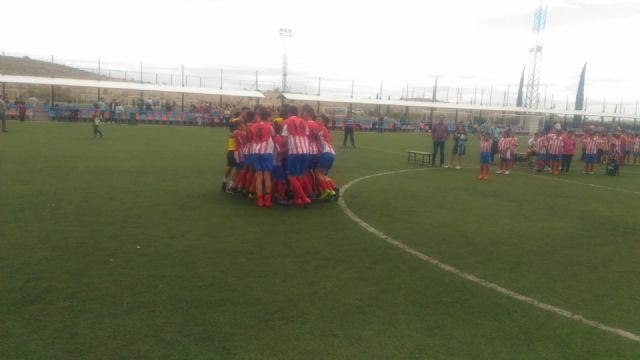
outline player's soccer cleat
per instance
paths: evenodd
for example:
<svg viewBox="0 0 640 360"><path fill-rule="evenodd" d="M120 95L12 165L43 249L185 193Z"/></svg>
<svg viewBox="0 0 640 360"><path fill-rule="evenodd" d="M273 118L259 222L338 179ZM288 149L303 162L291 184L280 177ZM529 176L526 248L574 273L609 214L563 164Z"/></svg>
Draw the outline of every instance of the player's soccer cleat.
<svg viewBox="0 0 640 360"><path fill-rule="evenodd" d="M319 199L321 200L325 200L329 197L331 196L331 192L329 191L325 191L320 195Z"/></svg>
<svg viewBox="0 0 640 360"><path fill-rule="evenodd" d="M264 196L264 206L267 207L272 207L271 195L269 194Z"/></svg>
<svg viewBox="0 0 640 360"><path fill-rule="evenodd" d="M458 166L455 167L455 169L459 169L458 170L462 168L458 165Z"/></svg>
<svg viewBox="0 0 640 360"><path fill-rule="evenodd" d="M257 200L258 207L264 207L265 205L263 198L261 195L258 195Z"/></svg>
<svg viewBox="0 0 640 360"><path fill-rule="evenodd" d="M511 173L507 170L502 173L508 175Z"/></svg>
<svg viewBox="0 0 640 360"><path fill-rule="evenodd" d="M340 197L340 189L336 187L332 192L333 199L337 201Z"/></svg>
<svg viewBox="0 0 640 360"><path fill-rule="evenodd" d="M225 181L226 182L222 182L221 189L222 192L226 192L227 190L227 182Z"/></svg>

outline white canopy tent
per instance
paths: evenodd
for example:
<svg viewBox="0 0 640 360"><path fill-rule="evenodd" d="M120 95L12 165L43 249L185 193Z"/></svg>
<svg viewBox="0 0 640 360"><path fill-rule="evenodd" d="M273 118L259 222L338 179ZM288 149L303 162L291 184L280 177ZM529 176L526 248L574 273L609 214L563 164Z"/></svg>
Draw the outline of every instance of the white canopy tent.
<svg viewBox="0 0 640 360"><path fill-rule="evenodd" d="M84 80L64 78L57 78L9 75L0 75L0 83L13 83L18 84L41 85L66 86L77 87L86 87L108 89L114 89L179 93L209 95L215 95L256 98L263 98L264 96L261 92L257 91L233 90L226 90L222 89L172 86L133 82L123 82L99 80Z"/></svg>
<svg viewBox="0 0 640 360"><path fill-rule="evenodd" d="M601 112L570 110L546 109L534 109L511 106L497 106L447 103L443 102L425 102L415 101L350 98L310 95L286 93L283 95L286 99L296 101L344 103L397 106L404 107L415 107L460 110L483 111L513 113L525 113L543 115L575 116L574 115L593 117L607 117L629 119L639 119L640 115L636 114L609 113Z"/></svg>

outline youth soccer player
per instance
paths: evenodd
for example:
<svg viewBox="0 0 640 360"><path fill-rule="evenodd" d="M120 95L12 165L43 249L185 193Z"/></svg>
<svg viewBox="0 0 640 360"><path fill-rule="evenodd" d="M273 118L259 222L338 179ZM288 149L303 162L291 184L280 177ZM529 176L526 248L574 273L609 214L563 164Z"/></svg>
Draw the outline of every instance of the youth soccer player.
<svg viewBox="0 0 640 360"><path fill-rule="evenodd" d="M545 163L547 160L547 145L546 143L547 139L543 132L538 132L538 137L536 141L536 169L535 167L536 172L540 172L544 171Z"/></svg>
<svg viewBox="0 0 640 360"><path fill-rule="evenodd" d="M598 159L597 160L598 151L598 147L600 140L592 131L589 131L588 136L585 138L583 140L585 148L585 167L584 174L594 174L594 165Z"/></svg>
<svg viewBox="0 0 640 360"><path fill-rule="evenodd" d="M632 147L633 155L633 164L636 165L638 164L638 161L640 157L640 134L636 133L633 138L633 149Z"/></svg>
<svg viewBox="0 0 640 360"><path fill-rule="evenodd" d="M273 178L275 182L275 194L281 205L286 201L286 182L287 180L284 165L286 163L287 151L286 144L281 137L282 127L282 121L279 123L274 121L274 130L276 134L273 138L274 144L274 151L273 156L274 160L274 164L272 172Z"/></svg>
<svg viewBox="0 0 640 360"><path fill-rule="evenodd" d="M93 123L93 136L94 140L99 134L101 140L103 138L103 134L100 129L99 127L101 122L101 118L99 113L97 111L94 116Z"/></svg>
<svg viewBox="0 0 640 360"><path fill-rule="evenodd" d="M491 162L491 158L492 146L493 142L490 134L483 132L478 132L480 139L480 173L479 180L487 180L489 177L489 172L490 170L489 165Z"/></svg>
<svg viewBox="0 0 640 360"><path fill-rule="evenodd" d="M511 160L510 156L511 146L511 138L510 129L506 129L502 134L498 142L498 149L500 160L500 169L495 173L500 174L509 174L509 165Z"/></svg>
<svg viewBox="0 0 640 360"><path fill-rule="evenodd" d="M284 125L282 133L283 138L287 144L288 149L287 166L287 172L289 184L294 194L293 204L303 207L311 202L306 195L302 186L302 176L307 168L305 159L308 153L308 129L304 120L298 116L299 114L297 106L290 106L288 114L290 116L284 121Z"/></svg>
<svg viewBox="0 0 640 360"><path fill-rule="evenodd" d="M511 145L510 153L511 159L511 168L514 169L516 165L517 161L517 150L519 141L514 131L511 131L510 145Z"/></svg>
<svg viewBox="0 0 640 360"><path fill-rule="evenodd" d="M328 176L328 171L330 170L335 159L335 151L332 145L332 139L328 127L331 121L326 115L321 115L322 123L319 127L319 140L321 149L321 153L319 159L318 166L315 171L319 189L321 193L320 199L323 200L329 197L337 197L337 189L335 184L332 179Z"/></svg>
<svg viewBox="0 0 640 360"><path fill-rule="evenodd" d="M303 184L303 188L308 197L309 196L317 193L314 185L317 183L314 171L317 166L320 151L319 148L319 140L318 133L321 125L315 121L315 111L310 105L303 105L302 117L305 121L308 129L308 144L307 169L302 176Z"/></svg>
<svg viewBox="0 0 640 360"><path fill-rule="evenodd" d="M550 169L549 173L553 175L559 174L560 163L562 152L563 146L562 142L562 138L557 134L554 128L548 136L547 143L547 153L548 159L550 163Z"/></svg>
<svg viewBox="0 0 640 360"><path fill-rule="evenodd" d="M229 125L229 132L227 150L226 163L223 180L221 188L222 192L226 192L228 188L233 188L234 186L233 180L228 187L228 180L231 176L232 172L238 172L239 161L238 148L239 143L239 139L242 135L242 132L240 130L240 121L232 121Z"/></svg>
<svg viewBox="0 0 640 360"><path fill-rule="evenodd" d="M255 178L256 184L257 201L259 207L272 207L271 196L272 189L271 176L273 165L273 161L274 143L272 138L275 134L274 130L271 123L272 119L272 113L268 110L264 109L259 112L260 123L254 125L254 161L254 167L256 174Z"/></svg>

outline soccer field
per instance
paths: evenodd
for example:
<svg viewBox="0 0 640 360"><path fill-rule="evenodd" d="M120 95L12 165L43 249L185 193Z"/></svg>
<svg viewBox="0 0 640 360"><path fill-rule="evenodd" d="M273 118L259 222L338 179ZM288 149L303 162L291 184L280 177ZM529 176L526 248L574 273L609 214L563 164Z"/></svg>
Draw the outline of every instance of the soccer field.
<svg viewBox="0 0 640 360"><path fill-rule="evenodd" d="M334 133L337 157L332 176L343 189L343 202L318 203L307 209L292 207L259 208L248 199L219 192L225 158L227 130L187 127L103 125L104 140L91 140L91 124L10 122L10 133L0 135L0 359L109 359L120 358L231 359L380 358L453 359L640 359L640 330L640 166L624 166L619 177L604 176L600 165L597 175L582 175L581 163L575 160L573 172L566 176L535 175L521 166L509 176L492 174L489 181L478 181L477 141L471 140L464 170L422 168L407 163L404 149L431 150L430 137L416 133L356 133L357 149L341 147L341 133ZM474 277L464 277L424 260L420 253ZM513 293L503 293L477 279L481 279ZM540 303L516 300L514 293ZM582 317L571 318L559 310Z"/></svg>

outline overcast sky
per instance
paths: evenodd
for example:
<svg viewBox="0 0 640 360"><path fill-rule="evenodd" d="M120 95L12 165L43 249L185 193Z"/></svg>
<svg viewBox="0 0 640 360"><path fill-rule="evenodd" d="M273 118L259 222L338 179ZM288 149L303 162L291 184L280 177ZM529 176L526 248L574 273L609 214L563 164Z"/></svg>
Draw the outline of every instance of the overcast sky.
<svg viewBox="0 0 640 360"><path fill-rule="evenodd" d="M283 39L278 36L278 28L292 28L295 34L289 42L289 66L292 86L301 88L317 77L323 77L327 93L334 87L350 88L350 79L356 79L356 94L375 93L379 83L383 82L383 93L398 95L407 82L413 87L433 85L435 75L440 77L441 97L446 86L467 88L495 86L496 97L502 97L500 86L517 83L523 67L528 65L528 50L533 46L532 13L540 0L513 0L351 1L255 0L251 1L215 0L96 1L90 0L31 0L27 3L18 1L3 3L3 27L2 48L8 52L48 57L53 53L57 59L93 61L98 58L110 66L138 68L140 60L146 67L179 69L180 65L219 71L220 67L258 69L271 81L278 81L282 58ZM549 84L548 97L555 93L556 102L564 104L566 95L574 96L581 67L588 60L587 95L594 104L606 96L612 102L626 101L632 104L639 97L640 73L638 66L637 36L640 32L640 0L548 0L549 18L543 42L544 48L541 82Z"/></svg>

